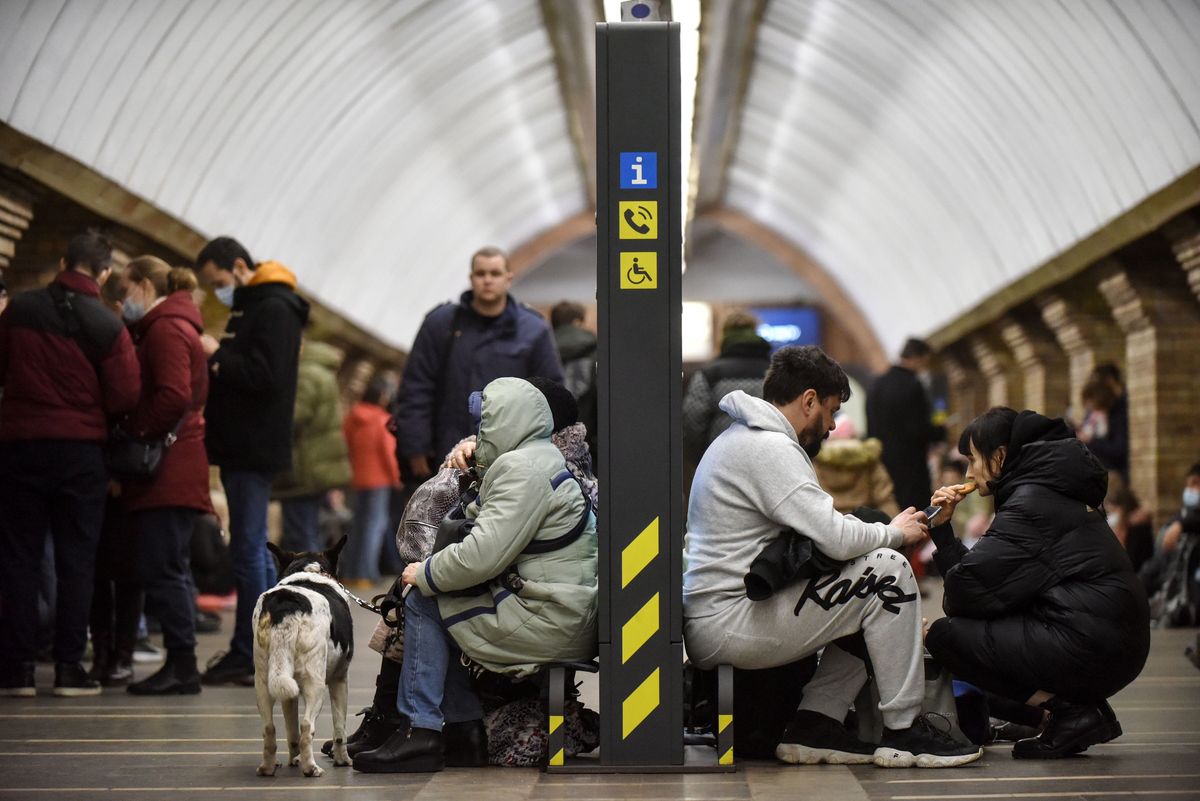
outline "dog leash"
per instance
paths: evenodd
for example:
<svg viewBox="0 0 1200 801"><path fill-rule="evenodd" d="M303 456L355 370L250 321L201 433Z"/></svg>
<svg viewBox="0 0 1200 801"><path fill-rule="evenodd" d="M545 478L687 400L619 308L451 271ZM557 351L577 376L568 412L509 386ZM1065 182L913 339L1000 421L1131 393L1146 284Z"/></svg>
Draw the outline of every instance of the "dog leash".
<svg viewBox="0 0 1200 801"><path fill-rule="evenodd" d="M341 582L338 582L340 588L347 597L359 606L364 609L383 616L383 611L380 606L364 600L360 598L343 585ZM412 586L406 586L402 592L401 599L405 598Z"/></svg>
<svg viewBox="0 0 1200 801"><path fill-rule="evenodd" d="M362 599L353 593L340 582L338 582L341 589L346 596L361 608L382 616L382 610L379 606Z"/></svg>

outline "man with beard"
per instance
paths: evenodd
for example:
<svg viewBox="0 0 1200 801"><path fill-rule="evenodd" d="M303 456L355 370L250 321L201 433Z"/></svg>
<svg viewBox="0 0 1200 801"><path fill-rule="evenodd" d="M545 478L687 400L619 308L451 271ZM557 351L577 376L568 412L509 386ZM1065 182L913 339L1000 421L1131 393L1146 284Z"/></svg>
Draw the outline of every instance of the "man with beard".
<svg viewBox="0 0 1200 801"><path fill-rule="evenodd" d="M887 523L867 523L834 510L833 499L820 487L811 461L834 426L834 415L850 395L849 383L841 367L817 347L785 347L773 355L760 400L738 390L725 396L720 405L734 423L709 446L697 469L689 503L684 584L684 637L690 659L701 669L727 663L742 669L763 669L788 664L824 649L816 673L804 689L803 700L775 752L778 759L795 764L827 763L933 767L960 765L978 758L981 749L961 747L920 715L924 684L920 598L910 565L894 548L920 543L929 535L924 515L910 507ZM764 600L751 601L745 580L755 559L788 529L808 537L817 551L837 563L832 572L791 583ZM860 632L873 663L884 727L881 744L860 742L841 723L866 678L864 663L837 642Z"/></svg>

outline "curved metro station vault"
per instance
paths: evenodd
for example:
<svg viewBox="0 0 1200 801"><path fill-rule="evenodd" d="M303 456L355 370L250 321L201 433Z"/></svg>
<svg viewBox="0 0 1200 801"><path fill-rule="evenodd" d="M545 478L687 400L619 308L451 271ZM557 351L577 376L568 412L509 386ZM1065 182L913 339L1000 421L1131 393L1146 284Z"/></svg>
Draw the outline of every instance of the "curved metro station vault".
<svg viewBox="0 0 1200 801"><path fill-rule="evenodd" d="M0 4L0 117L6 125L80 162L204 235L234 233L257 254L291 264L306 290L390 343L407 345L428 308L462 291L470 252L489 241L514 250L532 295L554 285L554 252L578 253L592 211L591 30L601 10L590 0L421 2L131 2L127 0L7 0ZM1009 4L846 2L830 0L712 0L703 4L698 99L694 129L695 218L700 228L733 214L782 239L821 270L814 284L781 265L774 281L793 281L797 299L817 294L834 313L850 315L875 363L911 333L929 333L1019 279L1196 167L1200 154L1200 4L1191 0ZM738 263L721 271L731 286L739 281ZM721 293L721 282L705 279L705 292Z"/></svg>

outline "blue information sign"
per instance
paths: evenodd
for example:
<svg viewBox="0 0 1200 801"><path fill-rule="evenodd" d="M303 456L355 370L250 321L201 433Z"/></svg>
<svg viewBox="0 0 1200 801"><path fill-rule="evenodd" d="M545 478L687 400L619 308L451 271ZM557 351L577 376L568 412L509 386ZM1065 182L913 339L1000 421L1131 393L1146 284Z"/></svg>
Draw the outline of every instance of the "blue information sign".
<svg viewBox="0 0 1200 801"><path fill-rule="evenodd" d="M620 152L620 189L657 189L657 152Z"/></svg>

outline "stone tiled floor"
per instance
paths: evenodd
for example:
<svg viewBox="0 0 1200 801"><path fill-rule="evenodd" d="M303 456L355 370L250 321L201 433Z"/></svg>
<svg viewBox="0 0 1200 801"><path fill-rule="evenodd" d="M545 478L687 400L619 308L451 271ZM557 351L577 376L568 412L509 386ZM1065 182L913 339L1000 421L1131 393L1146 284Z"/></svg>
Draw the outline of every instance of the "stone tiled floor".
<svg viewBox="0 0 1200 801"><path fill-rule="evenodd" d="M983 760L961 769L934 771L886 771L869 767L795 767L763 763L743 764L735 775L544 775L533 769L451 770L431 776L368 775L330 767L321 779L303 779L297 769L281 768L276 779L260 779L253 774L260 752L260 726L251 689L208 688L199 696L171 699L138 699L116 690L97 698L66 700L43 694L34 699L0 699L0 799L158 799L227 798L479 801L690 799L697 801L779 801L802 798L823 801L951 801L955 799L1099 799L1122 798L1200 799L1200 672L1181 656L1185 644L1195 639L1195 630L1155 632L1151 660L1142 677L1113 701L1126 733L1119 741L1092 749L1083 757L1051 763L1016 762L1005 747L989 748ZM359 654L353 669L351 712L368 704L378 657L364 648L372 623L368 613L355 609ZM201 658L224 646L227 633L202 636ZM320 735L328 735L327 704L317 725ZM595 709L595 686L588 685L584 695ZM43 688L51 684L48 668L38 672Z"/></svg>

